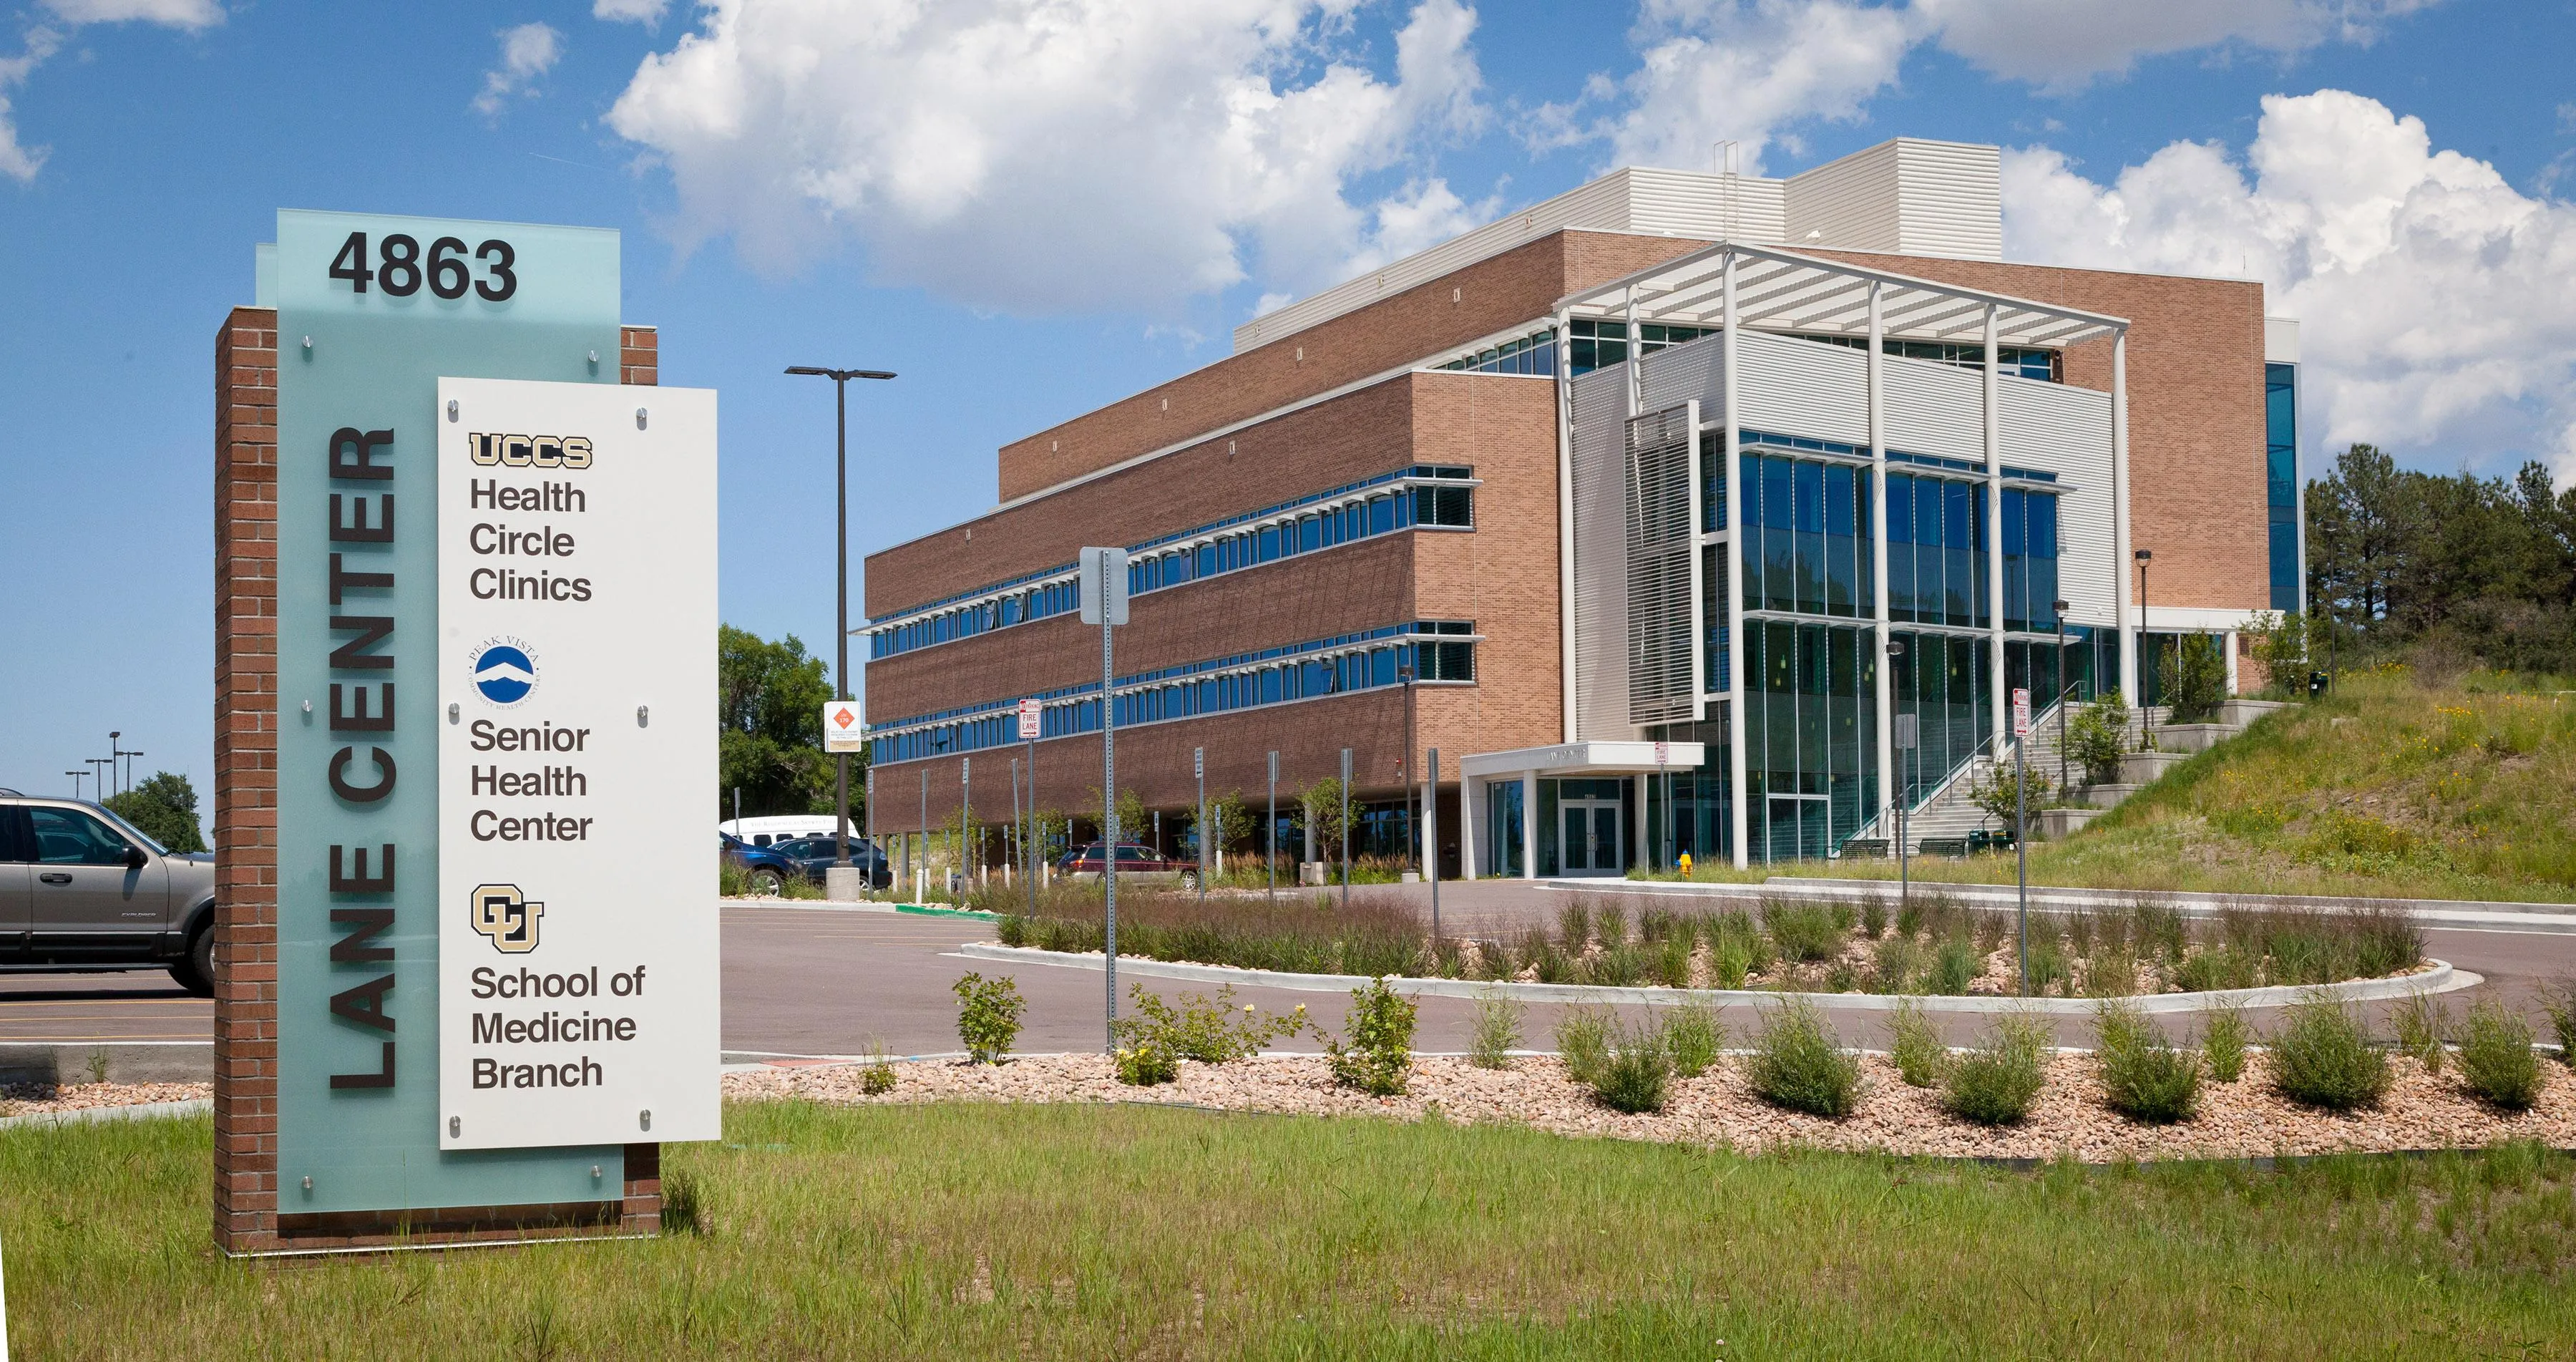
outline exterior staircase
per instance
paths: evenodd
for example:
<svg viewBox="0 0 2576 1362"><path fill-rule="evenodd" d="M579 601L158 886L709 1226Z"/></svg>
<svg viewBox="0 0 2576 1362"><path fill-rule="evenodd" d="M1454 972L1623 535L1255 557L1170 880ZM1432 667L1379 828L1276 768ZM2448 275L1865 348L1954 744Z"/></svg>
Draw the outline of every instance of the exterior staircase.
<svg viewBox="0 0 2576 1362"><path fill-rule="evenodd" d="M1927 841L1939 849L1956 848L1975 832L2009 833L2009 825L1999 823L1973 801L1971 793L1999 763L2008 766L2013 759L2013 743L2008 735L2000 735L1935 789L1905 820L1905 833L1913 851L1920 853ZM2152 721L2160 748L2167 752L2199 751L2240 731L2282 703L2232 699L2222 704L2218 722L2175 729L2169 723L2169 707L2133 708L2129 729L2130 746L2138 747ZM2056 783L2060 750L2060 705L2053 705L2035 716L2027 760L2029 769ZM1895 829L1874 824L1864 829L1860 839L1888 839ZM2084 773L2070 760L2067 765L2068 778L2081 787ZM2116 791L2121 798L2134 786L2094 787L2097 792ZM2071 723L2071 710L2063 716Z"/></svg>

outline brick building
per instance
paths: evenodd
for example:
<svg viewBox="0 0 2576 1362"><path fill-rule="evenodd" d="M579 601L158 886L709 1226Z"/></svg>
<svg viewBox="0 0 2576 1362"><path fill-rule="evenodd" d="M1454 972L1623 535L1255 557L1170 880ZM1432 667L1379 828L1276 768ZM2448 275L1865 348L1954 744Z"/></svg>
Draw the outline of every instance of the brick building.
<svg viewBox="0 0 2576 1362"><path fill-rule="evenodd" d="M1195 803L1192 751L1205 750L1208 788L1262 806L1269 753L1279 753L1282 806L1351 751L1368 847L1401 854L1429 748L1441 752L1437 832L1443 874L1607 874L1681 852L1746 861L1827 854L1881 830L1895 799L1924 800L2008 726L2005 695L2157 694L2161 642L2179 632L2223 636L2233 678L2242 628L2258 611L2297 609L2301 566L2295 471L2295 323L2266 318L2260 283L2022 265L2003 261L1997 149L1901 138L1785 180L1630 168L1244 324L1230 357L1002 448L993 510L868 559L864 626L877 833L903 835L951 819L969 792L978 823L1012 809L1018 702L1040 701L1036 804L1097 814L1100 637L1076 619L1074 559L1085 544L1128 548L1133 619L1116 637L1119 785L1176 814ZM1914 761L1894 748L1897 716L1913 716Z"/></svg>

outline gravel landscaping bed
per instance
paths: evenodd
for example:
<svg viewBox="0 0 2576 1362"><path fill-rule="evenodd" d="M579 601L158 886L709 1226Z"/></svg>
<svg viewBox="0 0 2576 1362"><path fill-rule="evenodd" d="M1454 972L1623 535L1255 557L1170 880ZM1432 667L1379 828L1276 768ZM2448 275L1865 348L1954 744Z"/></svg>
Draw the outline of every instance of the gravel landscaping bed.
<svg viewBox="0 0 2576 1362"><path fill-rule="evenodd" d="M161 1082L157 1083L117 1083L0 1085L0 1118L42 1115L107 1107L212 1099L212 1083Z"/></svg>
<svg viewBox="0 0 2576 1362"><path fill-rule="evenodd" d="M2341 1117L2298 1106L2271 1092L2267 1055L2257 1052L2237 1084L2207 1083L2196 1119L2171 1126L2138 1125L2105 1109L2091 1054L2060 1054L2048 1059L2046 1083L2029 1118L2017 1128L1986 1129L1944 1114L1935 1092L1907 1087L1887 1057L1866 1055L1858 1110L1840 1122L1777 1110L1751 1095L1735 1057L1697 1079L1673 1079L1669 1107L1658 1115L1623 1115L1604 1108L1552 1058L1521 1058L1508 1070L1489 1072L1456 1058L1418 1058L1407 1096L1380 1099L1334 1086L1320 1056L1266 1056L1219 1067L1183 1061L1177 1082L1147 1089L1119 1084L1104 1055L1017 1056L997 1068L954 1061L895 1062L896 1086L884 1097L863 1095L859 1066L841 1066L735 1073L724 1079L727 1097L750 1100L792 1098L848 1104L966 1101L1191 1104L1234 1111L1514 1122L1561 1134L1732 1146L1752 1153L1776 1145L1953 1157L2054 1158L2070 1152L2084 1162L2322 1154L2482 1146L2515 1139L2576 1148L2576 1080L2563 1065L2545 1063L2542 1092L2532 1111L2502 1113L2463 1093L2452 1073L2429 1074L2411 1058L2393 1061L2395 1079L2380 1109Z"/></svg>

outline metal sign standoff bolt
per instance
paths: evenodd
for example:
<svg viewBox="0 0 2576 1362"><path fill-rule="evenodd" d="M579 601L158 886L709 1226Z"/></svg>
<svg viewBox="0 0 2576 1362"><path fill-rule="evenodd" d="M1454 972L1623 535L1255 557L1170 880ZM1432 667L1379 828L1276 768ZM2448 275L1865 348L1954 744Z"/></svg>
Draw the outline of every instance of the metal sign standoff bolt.
<svg viewBox="0 0 2576 1362"><path fill-rule="evenodd" d="M456 1138L461 1136L461 1117L451 1116L448 1123L450 1138Z"/></svg>
<svg viewBox="0 0 2576 1362"><path fill-rule="evenodd" d="M639 407L635 413L636 425L639 430L647 428L648 412L646 408Z"/></svg>
<svg viewBox="0 0 2576 1362"><path fill-rule="evenodd" d="M649 1109L639 1111L639 1128L650 1131L652 1115Z"/></svg>
<svg viewBox="0 0 2576 1362"><path fill-rule="evenodd" d="M459 417L459 402L452 398L446 405L447 420L451 423L455 423Z"/></svg>
<svg viewBox="0 0 2576 1362"><path fill-rule="evenodd" d="M637 720L639 727L645 727L649 725L649 706L638 705L636 713Z"/></svg>
<svg viewBox="0 0 2576 1362"><path fill-rule="evenodd" d="M447 708L447 716L451 725L457 724L460 720L460 706L456 703L451 702Z"/></svg>

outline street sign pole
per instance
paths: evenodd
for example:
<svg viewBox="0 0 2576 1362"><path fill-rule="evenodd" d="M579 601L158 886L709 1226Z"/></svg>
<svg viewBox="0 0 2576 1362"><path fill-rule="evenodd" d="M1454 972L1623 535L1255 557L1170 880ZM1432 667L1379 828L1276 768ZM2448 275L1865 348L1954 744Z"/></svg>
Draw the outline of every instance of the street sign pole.
<svg viewBox="0 0 2576 1362"><path fill-rule="evenodd" d="M1042 725L1042 708L1036 699L1022 699L1018 712L1018 735L1027 743L1028 785L1028 823L1023 835L1023 858L1028 887L1031 916L1035 916L1037 909L1037 890L1044 850L1036 844L1044 832L1038 816L1036 744Z"/></svg>
<svg viewBox="0 0 2576 1362"><path fill-rule="evenodd" d="M1204 907L1210 864L1210 844L1209 813L1204 773L1204 747L1194 747L1193 757L1194 775L1197 786L1198 813L1197 831L1198 895L1199 903Z"/></svg>
<svg viewBox="0 0 2576 1362"><path fill-rule="evenodd" d="M1896 792L1895 804L1898 860L1900 864L1900 904L1910 907L1909 842L1910 783L1912 776L1912 759L1918 742L1918 717L1913 714L1893 715L1893 746L1907 755L1904 787Z"/></svg>
<svg viewBox="0 0 2576 1362"><path fill-rule="evenodd" d="M1119 835L1114 756L1115 697L1112 629L1128 619L1127 552L1119 548L1085 547L1080 551L1082 623L1100 625L1102 682L1099 704L1103 765L1103 821L1104 943L1107 1010L1106 1051L1114 1053L1117 1012L1116 969L1116 902Z"/></svg>
<svg viewBox="0 0 2576 1362"><path fill-rule="evenodd" d="M2029 995L2028 944L2028 910L2026 800L2027 782L2026 749L2031 727L2030 690L2016 687L2012 693L2016 785L2015 834L2017 861L2018 920L2021 990L2024 997Z"/></svg>
<svg viewBox="0 0 2576 1362"><path fill-rule="evenodd" d="M1268 821L1265 833L1265 859L1268 869L1268 897L1275 903L1276 885L1276 835L1277 829L1276 800L1278 773L1278 753L1274 750L1268 753Z"/></svg>

